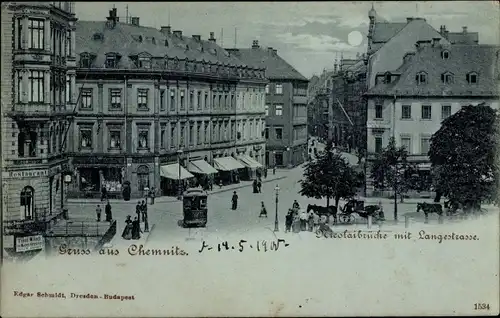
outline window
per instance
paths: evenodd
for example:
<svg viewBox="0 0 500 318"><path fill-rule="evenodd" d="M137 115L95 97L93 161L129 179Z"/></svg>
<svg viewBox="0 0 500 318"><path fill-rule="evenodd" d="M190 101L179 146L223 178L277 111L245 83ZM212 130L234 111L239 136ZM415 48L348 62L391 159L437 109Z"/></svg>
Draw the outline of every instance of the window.
<svg viewBox="0 0 500 318"><path fill-rule="evenodd" d="M80 55L80 59L79 63L81 68L90 68L92 63L91 56L89 54L85 53L84 53Z"/></svg>
<svg viewBox="0 0 500 318"><path fill-rule="evenodd" d="M450 54L449 51L445 50L444 49L441 53L442 60L443 59L449 59Z"/></svg>
<svg viewBox="0 0 500 318"><path fill-rule="evenodd" d="M22 32L23 26L23 19L19 18L17 20L17 40L18 44L17 48L20 49L22 49L22 38L23 30Z"/></svg>
<svg viewBox="0 0 500 318"><path fill-rule="evenodd" d="M416 80L417 84L426 84L427 82L427 74L423 72L416 74Z"/></svg>
<svg viewBox="0 0 500 318"><path fill-rule="evenodd" d="M382 138L381 136L377 136L373 139L375 139L375 151L376 153L380 153L382 150Z"/></svg>
<svg viewBox="0 0 500 318"><path fill-rule="evenodd" d="M275 131L276 139L281 140L283 136L282 134L283 130L282 128L275 128Z"/></svg>
<svg viewBox="0 0 500 318"><path fill-rule="evenodd" d="M141 149L148 149L149 139L149 130L146 128L139 128L138 139L138 148Z"/></svg>
<svg viewBox="0 0 500 318"><path fill-rule="evenodd" d="M204 124L204 133L205 143L209 143L210 141L209 127L209 123L207 120Z"/></svg>
<svg viewBox="0 0 500 318"><path fill-rule="evenodd" d="M401 136L401 147L405 147L403 148L410 154L412 153L411 142L411 137L407 136L403 136L402 138Z"/></svg>
<svg viewBox="0 0 500 318"><path fill-rule="evenodd" d="M23 87L23 83L22 72L18 71L17 74L17 98L18 102L21 102L22 100L23 92L24 94Z"/></svg>
<svg viewBox="0 0 500 318"><path fill-rule="evenodd" d="M165 110L165 90L160 90L160 110Z"/></svg>
<svg viewBox="0 0 500 318"><path fill-rule="evenodd" d="M29 80L29 102L33 102L36 103L38 102L43 103L44 101L44 72L42 71L30 71Z"/></svg>
<svg viewBox="0 0 500 318"><path fill-rule="evenodd" d="M276 84L275 89L275 93L278 94L283 94L283 85L281 84Z"/></svg>
<svg viewBox="0 0 500 318"><path fill-rule="evenodd" d="M138 67L141 68L150 69L151 67L151 57L147 56L139 56L138 59Z"/></svg>
<svg viewBox="0 0 500 318"><path fill-rule="evenodd" d="M163 149L165 148L165 144L166 130L165 126L163 126L161 127L160 144L160 148Z"/></svg>
<svg viewBox="0 0 500 318"><path fill-rule="evenodd" d="M427 154L429 151L430 142L430 138L426 137L422 137L421 140L421 154Z"/></svg>
<svg viewBox="0 0 500 318"><path fill-rule="evenodd" d="M199 145L201 145L203 140L202 141L201 134L201 123L197 123L196 134L196 138L198 146Z"/></svg>
<svg viewBox="0 0 500 318"><path fill-rule="evenodd" d="M121 131L119 130L111 130L110 133L110 148L113 149L120 149L121 147Z"/></svg>
<svg viewBox="0 0 500 318"><path fill-rule="evenodd" d="M27 186L21 191L20 200L20 206L25 208L24 209L24 219L29 220L33 219L34 205L34 190L31 186Z"/></svg>
<svg viewBox="0 0 500 318"><path fill-rule="evenodd" d="M110 54L106 55L105 67L108 68L116 68L117 66L117 56L114 54Z"/></svg>
<svg viewBox="0 0 500 318"><path fill-rule="evenodd" d="M86 88L88 89L81 89L81 103L80 108L83 109L91 109L92 107L92 89Z"/></svg>
<svg viewBox="0 0 500 318"><path fill-rule="evenodd" d="M411 105L402 105L402 119L411 119Z"/></svg>
<svg viewBox="0 0 500 318"><path fill-rule="evenodd" d="M269 129L267 126L265 129L265 139L269 139Z"/></svg>
<svg viewBox="0 0 500 318"><path fill-rule="evenodd" d="M209 105L208 94L206 91L204 101L204 106L205 108L209 108Z"/></svg>
<svg viewBox="0 0 500 318"><path fill-rule="evenodd" d="M202 93L203 92L199 91L197 93L197 110L201 110L202 108Z"/></svg>
<svg viewBox="0 0 500 318"><path fill-rule="evenodd" d="M189 96L189 109L192 110L194 109L194 91L190 91Z"/></svg>
<svg viewBox="0 0 500 318"><path fill-rule="evenodd" d="M427 120L431 119L431 106L429 105L422 105L421 114L421 118Z"/></svg>
<svg viewBox="0 0 500 318"><path fill-rule="evenodd" d="M194 124L191 123L189 126L189 143L190 145L194 145L194 136L195 138L194 131Z"/></svg>
<svg viewBox="0 0 500 318"><path fill-rule="evenodd" d="M175 111L176 107L175 92L175 90L171 90L170 93L170 109L171 111Z"/></svg>
<svg viewBox="0 0 500 318"><path fill-rule="evenodd" d="M84 149L87 148L92 148L92 130L89 128L84 128L80 129L80 147Z"/></svg>
<svg viewBox="0 0 500 318"><path fill-rule="evenodd" d="M451 84L453 81L453 74L449 73L445 73L441 74L441 81L446 84Z"/></svg>
<svg viewBox="0 0 500 318"><path fill-rule="evenodd" d="M265 87L265 93L268 94L269 94L270 90L269 88L269 84L268 83Z"/></svg>
<svg viewBox="0 0 500 318"><path fill-rule="evenodd" d="M442 110L441 112L442 116L441 116L443 120L451 116L451 106L449 105L442 105Z"/></svg>
<svg viewBox="0 0 500 318"><path fill-rule="evenodd" d="M29 19L29 29L28 44L28 48L32 49L36 49L43 50L44 48L45 41L44 40L44 23L45 21L41 19Z"/></svg>
<svg viewBox="0 0 500 318"><path fill-rule="evenodd" d="M307 85L301 84L294 84L293 87L293 94L299 96L306 96L307 94ZM327 87L331 86L329 85L329 83Z"/></svg>
<svg viewBox="0 0 500 318"><path fill-rule="evenodd" d="M66 78L66 101L67 103L71 103L71 77L67 75Z"/></svg>
<svg viewBox="0 0 500 318"><path fill-rule="evenodd" d="M184 142L185 140L185 123L181 123L180 126L180 145L182 148L185 144Z"/></svg>
<svg viewBox="0 0 500 318"><path fill-rule="evenodd" d="M233 95L231 95L231 101L230 108L233 109L235 108L235 96Z"/></svg>
<svg viewBox="0 0 500 318"><path fill-rule="evenodd" d="M138 109L145 110L149 109L148 108L148 89L138 89L137 92L137 105Z"/></svg>
<svg viewBox="0 0 500 318"><path fill-rule="evenodd" d="M470 73L466 75L466 79L469 84L476 84L478 80L478 77L476 73L472 72L473 73Z"/></svg>
<svg viewBox="0 0 500 318"><path fill-rule="evenodd" d="M142 165L137 168L137 172L138 190L143 192L146 187L149 188L149 169L147 166L143 165Z"/></svg>
<svg viewBox="0 0 500 318"><path fill-rule="evenodd" d="M72 40L71 31L67 31L67 42L66 40L67 45L66 52L67 56L71 56L72 54Z"/></svg>
<svg viewBox="0 0 500 318"><path fill-rule="evenodd" d="M275 105L275 115L277 116L281 116L283 113L283 105Z"/></svg>
<svg viewBox="0 0 500 318"><path fill-rule="evenodd" d="M376 106L375 104L375 119L383 119L383 106L381 104L377 104Z"/></svg>
<svg viewBox="0 0 500 318"><path fill-rule="evenodd" d="M180 110L185 110L185 94L184 90L181 90L180 95Z"/></svg>
<svg viewBox="0 0 500 318"><path fill-rule="evenodd" d="M213 93L212 98L212 109L215 109L216 107L216 94Z"/></svg>
<svg viewBox="0 0 500 318"><path fill-rule="evenodd" d="M120 89L112 88L114 89L110 89L110 109L121 109L121 89Z"/></svg>
<svg viewBox="0 0 500 318"><path fill-rule="evenodd" d="M274 158L275 156L275 166L282 166L283 164L283 154L281 153L275 153Z"/></svg>
<svg viewBox="0 0 500 318"><path fill-rule="evenodd" d="M269 116L269 105L265 105L265 115L268 116Z"/></svg>
<svg viewBox="0 0 500 318"><path fill-rule="evenodd" d="M175 123L173 123L171 124L170 135L170 148L174 148L176 144L176 138Z"/></svg>

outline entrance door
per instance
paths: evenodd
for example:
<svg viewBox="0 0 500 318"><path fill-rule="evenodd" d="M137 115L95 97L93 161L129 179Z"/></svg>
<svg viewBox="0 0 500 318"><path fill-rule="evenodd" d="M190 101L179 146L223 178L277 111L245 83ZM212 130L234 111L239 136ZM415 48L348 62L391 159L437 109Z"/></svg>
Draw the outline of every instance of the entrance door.
<svg viewBox="0 0 500 318"><path fill-rule="evenodd" d="M265 166L268 167L269 167L269 151L266 151L265 154Z"/></svg>
<svg viewBox="0 0 500 318"><path fill-rule="evenodd" d="M24 219L29 220L34 219L34 190L31 186L27 186L21 191L20 200L20 204L21 210L24 216Z"/></svg>

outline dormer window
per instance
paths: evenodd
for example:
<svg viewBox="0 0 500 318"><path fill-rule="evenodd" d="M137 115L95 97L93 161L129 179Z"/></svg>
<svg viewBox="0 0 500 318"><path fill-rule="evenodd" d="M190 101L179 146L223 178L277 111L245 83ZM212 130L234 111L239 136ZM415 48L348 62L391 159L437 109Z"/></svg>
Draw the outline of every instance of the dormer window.
<svg viewBox="0 0 500 318"><path fill-rule="evenodd" d="M155 44L156 46L156 40L153 36L152 38L152 44Z"/></svg>
<svg viewBox="0 0 500 318"><path fill-rule="evenodd" d="M416 80L417 84L426 84L427 82L427 74L425 72L421 72L416 75Z"/></svg>
<svg viewBox="0 0 500 318"><path fill-rule="evenodd" d="M169 44L168 40L165 40L164 42L164 46L168 47L169 45Z"/></svg>
<svg viewBox="0 0 500 318"><path fill-rule="evenodd" d="M390 73L386 73L384 76L384 82L387 84L391 83L391 75Z"/></svg>
<svg viewBox="0 0 500 318"><path fill-rule="evenodd" d="M104 36L103 35L102 33L95 33L93 36L93 40L95 40L102 41Z"/></svg>
<svg viewBox="0 0 500 318"><path fill-rule="evenodd" d="M473 72L466 74L466 79L469 84L476 84L478 81L478 77L477 73Z"/></svg>
<svg viewBox="0 0 500 318"><path fill-rule="evenodd" d="M453 74L449 72L444 72L446 73L441 74L441 79L442 83L446 84L450 84L453 83Z"/></svg>
<svg viewBox="0 0 500 318"><path fill-rule="evenodd" d="M92 63L92 59L90 54L88 53L82 53L80 56L80 61L79 63L81 68L90 68Z"/></svg>
<svg viewBox="0 0 500 318"><path fill-rule="evenodd" d="M144 54L142 54L138 56L137 66L140 68L150 69L151 67L151 56Z"/></svg>
<svg viewBox="0 0 500 318"><path fill-rule="evenodd" d="M116 68L118 64L118 59L119 59L118 55L114 53L111 53L106 55L105 67L108 68Z"/></svg>
<svg viewBox="0 0 500 318"><path fill-rule="evenodd" d="M443 50L441 53L442 60L443 59L449 59L450 53L448 50Z"/></svg>

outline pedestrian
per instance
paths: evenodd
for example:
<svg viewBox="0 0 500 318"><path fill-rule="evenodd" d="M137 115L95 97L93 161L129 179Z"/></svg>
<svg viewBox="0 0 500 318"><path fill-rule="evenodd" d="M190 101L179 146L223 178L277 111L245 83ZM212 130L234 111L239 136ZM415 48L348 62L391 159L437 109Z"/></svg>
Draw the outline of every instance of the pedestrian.
<svg viewBox="0 0 500 318"><path fill-rule="evenodd" d="M319 219L320 219L319 215L315 212L313 212L313 219L314 229L317 229L319 225Z"/></svg>
<svg viewBox="0 0 500 318"><path fill-rule="evenodd" d="M295 233L299 233L300 231L300 218L298 214L296 213L294 213L293 216L292 227L292 231Z"/></svg>
<svg viewBox="0 0 500 318"><path fill-rule="evenodd" d="M126 218L125 223L126 224L123 232L122 233L122 238L126 240L130 240L132 237L132 222L131 217L129 214Z"/></svg>
<svg viewBox="0 0 500 318"><path fill-rule="evenodd" d="M261 183L260 177L258 181L257 180L257 185L258 193L261 193L262 181Z"/></svg>
<svg viewBox="0 0 500 318"><path fill-rule="evenodd" d="M275 175L276 171L276 166L274 166L273 169L273 175Z"/></svg>
<svg viewBox="0 0 500 318"><path fill-rule="evenodd" d="M236 191L233 192L232 201L232 210L236 210L237 208L238 199L238 195L237 195Z"/></svg>
<svg viewBox="0 0 500 318"><path fill-rule="evenodd" d="M267 178L267 173L269 172L267 171L268 169L267 165L264 170L264 178Z"/></svg>
<svg viewBox="0 0 500 318"><path fill-rule="evenodd" d="M313 231L314 225L314 212L311 211L308 216L308 231L311 232Z"/></svg>
<svg viewBox="0 0 500 318"><path fill-rule="evenodd" d="M308 218L307 214L305 210L302 210L299 217L300 219L300 230L302 231L306 231L307 224L307 220Z"/></svg>
<svg viewBox="0 0 500 318"><path fill-rule="evenodd" d="M381 201L380 200L378 204L379 210L379 219L383 221L384 219L385 221L385 214L384 216L383 206Z"/></svg>
<svg viewBox="0 0 500 318"><path fill-rule="evenodd" d="M266 217L267 219L267 211L266 209L263 201L261 201L261 210L259 215L259 219L261 217Z"/></svg>
<svg viewBox="0 0 500 318"><path fill-rule="evenodd" d="M142 222L144 222L145 215L147 214L147 205L146 201L143 200L142 203L142 211L141 209L142 215ZM139 218L140 223L141 222L141 218Z"/></svg>
<svg viewBox="0 0 500 318"><path fill-rule="evenodd" d="M139 221L137 217L135 217L133 222L132 220L132 238L133 240L137 240L141 238L140 233L142 233L141 228L140 230L140 225Z"/></svg>
<svg viewBox="0 0 500 318"><path fill-rule="evenodd" d="M104 183L103 185L102 183L101 190L101 201L104 201L107 197L107 190Z"/></svg>
<svg viewBox="0 0 500 318"><path fill-rule="evenodd" d="M151 195L150 193L151 201L151 205L154 205L155 199L155 189L153 186L151 189Z"/></svg>
<svg viewBox="0 0 500 318"><path fill-rule="evenodd" d="M222 188L223 184L222 179L219 180L219 184L220 190Z"/></svg>
<svg viewBox="0 0 500 318"><path fill-rule="evenodd" d="M137 218L140 218L140 215L142 210L142 206L141 201L139 201L136 206L136 210L135 213L137 214Z"/></svg>
<svg viewBox="0 0 500 318"><path fill-rule="evenodd" d="M144 232L149 232L149 229L148 216L147 212L146 212L143 217L144 219L143 218L144 224Z"/></svg>
<svg viewBox="0 0 500 318"><path fill-rule="evenodd" d="M96 210L97 222L100 222L101 220L101 215L102 209L101 211L100 205L97 205Z"/></svg>
<svg viewBox="0 0 500 318"><path fill-rule="evenodd" d="M257 180L254 179L252 185L253 189L253 193L258 193L258 185Z"/></svg>
<svg viewBox="0 0 500 318"><path fill-rule="evenodd" d="M292 225L293 221L293 212L290 208L285 218L285 232L290 232L291 230Z"/></svg>
<svg viewBox="0 0 500 318"><path fill-rule="evenodd" d="M112 215L111 206L109 201L109 199L105 208L106 221L109 222L113 221L112 220Z"/></svg>
<svg viewBox="0 0 500 318"><path fill-rule="evenodd" d="M209 187L210 191L213 191L213 183L212 179L209 179Z"/></svg>
<svg viewBox="0 0 500 318"><path fill-rule="evenodd" d="M300 208L300 206L298 202L296 201L298 200L294 200L292 207L292 209L299 210Z"/></svg>

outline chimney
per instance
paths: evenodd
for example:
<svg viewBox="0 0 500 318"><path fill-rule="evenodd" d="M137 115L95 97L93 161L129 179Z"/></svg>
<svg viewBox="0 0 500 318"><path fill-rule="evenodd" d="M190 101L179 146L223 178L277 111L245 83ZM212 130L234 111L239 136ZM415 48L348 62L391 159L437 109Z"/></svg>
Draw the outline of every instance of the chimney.
<svg viewBox="0 0 500 318"><path fill-rule="evenodd" d="M415 19L412 17L407 17L407 23L409 23Z"/></svg>
<svg viewBox="0 0 500 318"><path fill-rule="evenodd" d="M165 35L170 35L171 33L171 26L161 26L160 32Z"/></svg>
<svg viewBox="0 0 500 318"><path fill-rule="evenodd" d="M440 32L439 33L443 36L444 36L446 28L444 25L441 25L440 28Z"/></svg>
<svg viewBox="0 0 500 318"><path fill-rule="evenodd" d="M195 41L200 42L201 40L201 35L192 35L192 37Z"/></svg>
<svg viewBox="0 0 500 318"><path fill-rule="evenodd" d="M252 47L254 49L258 49L260 47L258 41L259 40L253 40Z"/></svg>
<svg viewBox="0 0 500 318"><path fill-rule="evenodd" d="M211 42L215 43L216 41L215 37L214 36L214 32L210 32L210 36L208 40Z"/></svg>
<svg viewBox="0 0 500 318"><path fill-rule="evenodd" d="M109 15L106 20L112 24L111 27L113 28L115 27L117 22L118 22L117 11L116 7L111 10L109 10Z"/></svg>
<svg viewBox="0 0 500 318"><path fill-rule="evenodd" d="M182 31L180 30L174 30L173 33L173 35L179 38L182 38Z"/></svg>
<svg viewBox="0 0 500 318"><path fill-rule="evenodd" d="M467 34L467 26L463 26L462 29L463 27L463 33L464 35Z"/></svg>
<svg viewBox="0 0 500 318"><path fill-rule="evenodd" d="M406 53L403 57L403 64L405 64L411 61L415 54L415 52L410 52Z"/></svg>
<svg viewBox="0 0 500 318"><path fill-rule="evenodd" d="M139 17L131 17L131 24L135 26L139 26Z"/></svg>

